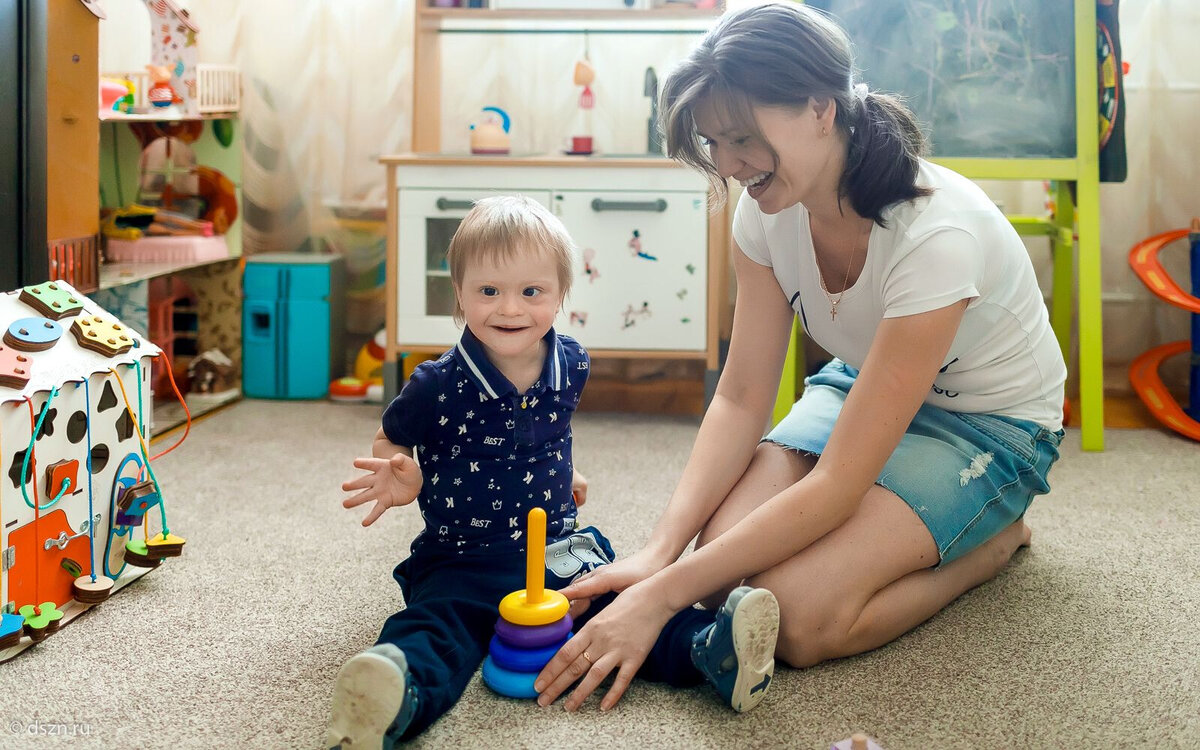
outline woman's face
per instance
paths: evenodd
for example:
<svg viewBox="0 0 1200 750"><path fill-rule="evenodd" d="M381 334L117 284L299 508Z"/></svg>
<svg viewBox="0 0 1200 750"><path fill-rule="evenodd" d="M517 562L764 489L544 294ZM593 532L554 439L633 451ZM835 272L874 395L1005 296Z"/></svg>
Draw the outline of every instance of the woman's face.
<svg viewBox="0 0 1200 750"><path fill-rule="evenodd" d="M737 179L766 214L774 214L799 203L807 204L835 198L841 165L837 157L841 147L833 126L833 104L815 105L811 98L804 107L755 106L752 113L761 133L761 137L729 121L711 101L705 101L694 111L697 128L721 177ZM821 135L824 127L829 135Z"/></svg>

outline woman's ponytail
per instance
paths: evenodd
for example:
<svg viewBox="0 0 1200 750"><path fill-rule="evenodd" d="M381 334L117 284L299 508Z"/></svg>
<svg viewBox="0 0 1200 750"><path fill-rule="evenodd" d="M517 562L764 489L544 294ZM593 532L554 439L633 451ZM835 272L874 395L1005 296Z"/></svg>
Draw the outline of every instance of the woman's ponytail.
<svg viewBox="0 0 1200 750"><path fill-rule="evenodd" d="M914 115L897 96L878 93L865 93L862 97L852 95L841 100L857 104L850 123L846 124L848 140L848 152L839 190L859 215L883 224L882 213L885 208L894 203L928 195L931 191L915 184L920 158L926 151L925 138Z"/></svg>

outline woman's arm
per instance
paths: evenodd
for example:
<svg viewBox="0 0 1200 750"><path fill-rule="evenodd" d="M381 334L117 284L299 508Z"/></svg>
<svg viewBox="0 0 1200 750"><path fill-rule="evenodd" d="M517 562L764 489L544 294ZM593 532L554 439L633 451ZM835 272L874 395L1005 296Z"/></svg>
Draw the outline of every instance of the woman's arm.
<svg viewBox="0 0 1200 750"><path fill-rule="evenodd" d="M734 241L733 255L737 289L730 349L712 401L705 414L692 451L681 478L647 544L666 564L676 559L705 524L747 468L767 423L774 404L795 314L771 269L748 259Z"/></svg>
<svg viewBox="0 0 1200 750"><path fill-rule="evenodd" d="M713 400L705 415L689 459L680 480L646 545L639 551L591 573L561 591L577 604L574 614L581 613L590 599L609 591L621 591L664 568L680 556L745 471L761 436L774 402L794 314L771 270L748 259L734 242L733 255L738 286L730 351Z"/></svg>
<svg viewBox="0 0 1200 750"><path fill-rule="evenodd" d="M614 668L618 673L601 704L602 711L612 707L621 697L670 616L715 590L770 568L791 557L850 518L900 440L930 388L955 335L968 301L964 299L935 311L882 321L863 367L845 403L826 448L813 471L798 483L772 497L720 536L694 552L629 587L561 648L536 679L540 705L548 705L582 676L566 703L568 710L576 709ZM695 474L720 475L690 464ZM680 524L687 523L691 515L679 512Z"/></svg>
<svg viewBox="0 0 1200 750"><path fill-rule="evenodd" d="M675 610L684 608L719 587L761 572L791 557L850 518L888 460L929 391L954 338L968 301L964 299L932 312L882 320L867 357L835 425L826 448L814 468L804 479L773 497L712 542L648 580Z"/></svg>

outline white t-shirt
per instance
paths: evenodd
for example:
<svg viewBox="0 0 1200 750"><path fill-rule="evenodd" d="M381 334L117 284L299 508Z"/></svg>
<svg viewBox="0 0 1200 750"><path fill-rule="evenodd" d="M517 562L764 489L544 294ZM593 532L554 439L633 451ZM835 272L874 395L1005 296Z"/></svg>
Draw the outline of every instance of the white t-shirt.
<svg viewBox="0 0 1200 750"><path fill-rule="evenodd" d="M916 184L934 189L931 196L894 204L881 213L888 227L872 226L865 268L838 303L836 321L831 321L828 301L821 288L806 209L801 204L767 216L747 194L742 195L735 212L733 237L749 259L772 268L782 290L798 314L808 335L827 351L856 368L861 368L882 319L928 312L966 298L971 300L938 376L925 401L950 411L988 413L1034 421L1051 430L1061 429L1066 370L1026 248L1008 221L978 186L951 170L922 160Z"/></svg>

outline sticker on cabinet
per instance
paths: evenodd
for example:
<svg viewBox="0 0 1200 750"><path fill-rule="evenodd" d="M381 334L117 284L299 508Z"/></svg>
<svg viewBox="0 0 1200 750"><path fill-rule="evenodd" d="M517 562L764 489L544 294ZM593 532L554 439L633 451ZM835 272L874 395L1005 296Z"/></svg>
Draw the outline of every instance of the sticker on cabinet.
<svg viewBox="0 0 1200 750"><path fill-rule="evenodd" d="M583 253L584 267L584 272L588 277L590 283L592 283L601 276L594 262L596 251L590 247L585 249Z"/></svg>
<svg viewBox="0 0 1200 750"><path fill-rule="evenodd" d="M623 328L627 329L635 325L640 318L648 318L653 316L648 302L643 301L640 307L635 309L633 303L629 304L623 313L624 320L624 324Z"/></svg>
<svg viewBox="0 0 1200 750"><path fill-rule="evenodd" d="M640 233L637 228L632 231L632 236L628 243L628 245L635 257L639 257L651 261L658 261L657 257L649 254L643 250Z"/></svg>

